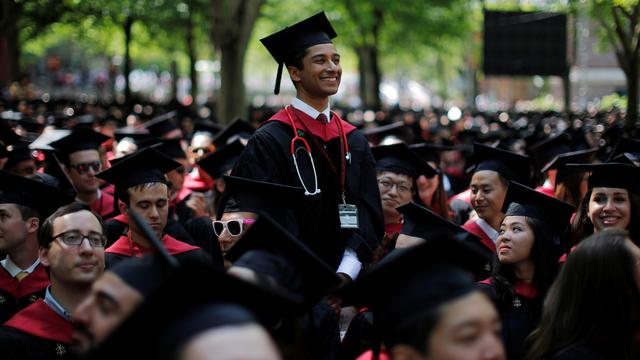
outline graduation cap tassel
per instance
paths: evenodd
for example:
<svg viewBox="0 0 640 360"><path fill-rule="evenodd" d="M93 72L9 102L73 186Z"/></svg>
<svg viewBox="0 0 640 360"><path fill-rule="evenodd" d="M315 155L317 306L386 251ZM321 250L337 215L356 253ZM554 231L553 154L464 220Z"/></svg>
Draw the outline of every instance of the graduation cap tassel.
<svg viewBox="0 0 640 360"><path fill-rule="evenodd" d="M280 62L278 66L278 67L275 86L274 90L274 94L278 95L280 91L280 86L283 69L283 62Z"/></svg>

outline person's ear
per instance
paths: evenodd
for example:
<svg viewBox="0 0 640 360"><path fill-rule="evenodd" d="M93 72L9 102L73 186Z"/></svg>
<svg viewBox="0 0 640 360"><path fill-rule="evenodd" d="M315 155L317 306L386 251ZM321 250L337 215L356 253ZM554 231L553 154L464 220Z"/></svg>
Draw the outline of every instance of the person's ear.
<svg viewBox="0 0 640 360"><path fill-rule="evenodd" d="M49 250L49 246L45 247L40 247L39 250L39 258L42 265L46 267L49 267L51 264L48 257Z"/></svg>
<svg viewBox="0 0 640 360"><path fill-rule="evenodd" d="M128 205L121 201L118 202L118 206L120 213L121 213L126 215L128 211Z"/></svg>
<svg viewBox="0 0 640 360"><path fill-rule="evenodd" d="M294 66L287 66L287 69L289 73L291 79L295 84L295 82L299 82L301 80L300 73L300 69Z"/></svg>
<svg viewBox="0 0 640 360"><path fill-rule="evenodd" d="M27 232L30 233L37 233L39 229L39 227L40 219L36 217L31 217L33 218L29 218L26 222L27 226Z"/></svg>

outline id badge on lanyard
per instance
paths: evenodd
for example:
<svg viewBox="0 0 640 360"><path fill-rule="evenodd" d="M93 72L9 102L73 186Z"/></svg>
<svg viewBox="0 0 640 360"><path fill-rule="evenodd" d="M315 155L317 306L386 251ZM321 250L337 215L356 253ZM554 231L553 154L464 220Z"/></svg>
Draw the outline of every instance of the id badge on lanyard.
<svg viewBox="0 0 640 360"><path fill-rule="evenodd" d="M346 203L345 195L343 191L342 196L342 204L339 204L338 207L340 222L342 229L359 229L358 216L358 210L356 205Z"/></svg>

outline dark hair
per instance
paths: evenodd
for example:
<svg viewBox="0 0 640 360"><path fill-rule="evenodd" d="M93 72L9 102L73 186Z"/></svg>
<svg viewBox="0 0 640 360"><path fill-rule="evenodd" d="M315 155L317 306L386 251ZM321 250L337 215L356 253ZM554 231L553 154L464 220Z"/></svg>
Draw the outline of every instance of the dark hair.
<svg viewBox="0 0 640 360"><path fill-rule="evenodd" d="M577 210L576 215L572 224L572 240L573 244L577 244L587 237L594 233L594 226L588 216L589 210L588 211L591 195L593 190L592 188L587 191ZM640 196L634 192L627 189L629 195L630 207L630 221L626 230L628 230L629 236L634 243L640 246Z"/></svg>
<svg viewBox="0 0 640 360"><path fill-rule="evenodd" d="M601 340L610 348L619 351L617 359L636 359L635 336L638 325L638 311L640 304L640 295L635 280L634 273L636 268L634 257L626 244L627 232L617 229L606 229L585 239L568 258L558 277L550 289L544 304L542 319L538 328L532 332L528 340L532 344L526 359L541 359L548 358L559 351L572 346L591 342L596 339Z"/></svg>
<svg viewBox="0 0 640 360"><path fill-rule="evenodd" d="M384 331L385 347L390 349L399 344L409 345L423 355L428 355L428 339L434 329L442 317L447 302L435 308L431 308L425 311L417 313L412 318L407 320L400 325L393 328L393 331L385 331L381 329L380 332Z"/></svg>
<svg viewBox="0 0 640 360"><path fill-rule="evenodd" d="M101 217L90 209L89 205L78 202L74 202L61 207L44 221L44 222L40 228L38 235L39 245L43 248L48 248L53 239L53 224L56 219L65 215L83 211L90 211L100 224L102 234L106 234L106 229L104 221Z"/></svg>
<svg viewBox="0 0 640 360"><path fill-rule="evenodd" d="M556 182L554 193L555 197L560 200L568 203L577 207L582 199L582 195L580 191L581 184L584 179L585 173L581 172L577 172L566 176L561 182Z"/></svg>
<svg viewBox="0 0 640 360"><path fill-rule="evenodd" d="M538 219L530 217L525 217L526 222L533 232L534 240L530 254L530 258L533 262L535 267L534 277L533 281L543 298L554 279L557 268L557 259L552 245L555 241L554 235L550 228L542 221ZM499 302L499 306L506 304L511 305L515 294L515 287L516 277L513 266L500 263L496 255L493 268L491 281L497 295Z"/></svg>
<svg viewBox="0 0 640 360"><path fill-rule="evenodd" d="M21 215L22 220L25 221L30 218L34 217L39 219L42 220L38 211L33 208L26 206L18 204L15 204Z"/></svg>
<svg viewBox="0 0 640 360"><path fill-rule="evenodd" d="M308 48L299 52L292 56L285 62L287 66L292 66L300 70L303 70L304 66L304 62L303 61L304 57L308 54Z"/></svg>

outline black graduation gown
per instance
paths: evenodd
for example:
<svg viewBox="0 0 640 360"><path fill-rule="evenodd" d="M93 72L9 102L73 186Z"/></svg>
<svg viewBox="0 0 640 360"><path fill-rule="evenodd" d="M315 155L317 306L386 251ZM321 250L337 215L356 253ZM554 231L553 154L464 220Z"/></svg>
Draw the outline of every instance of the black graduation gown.
<svg viewBox="0 0 640 360"><path fill-rule="evenodd" d="M0 266L0 324L3 324L19 311L33 303L37 300L44 297L46 288L49 284L49 279L43 266L40 263L34 270L21 281L19 281L10 275L4 268Z"/></svg>
<svg viewBox="0 0 640 360"><path fill-rule="evenodd" d="M607 346L603 343L593 339L591 339L585 343L573 345L556 352L556 353L549 358L552 360L600 360L619 359L623 358L623 354L621 354L618 348L614 346Z"/></svg>
<svg viewBox="0 0 640 360"><path fill-rule="evenodd" d="M347 133L347 139L352 159L346 166L346 202L357 206L358 210L359 230L341 230L337 204L342 203L339 188L340 175L334 172L333 168L340 172L341 144L337 137L325 142L316 136L318 143L325 147L334 164L332 169L331 164L319 149L311 134L305 133L298 128L309 144L316 169L320 194L304 197L301 204L287 204L286 215L279 219L270 214L291 232L306 243L311 249L334 269L338 267L346 246L355 250L362 262L370 262L374 250L378 245L383 233L383 219L379 193L376 177L375 162L365 137L357 130ZM291 152L292 127L288 124L280 121L269 121L256 131L244 150L232 171L232 175L293 186L302 186L296 172ZM314 179L313 172L308 157L299 152L298 162L301 173L309 190L313 191ZM296 110L300 118L306 117L307 121L316 121ZM336 124L339 119L334 113L330 122ZM296 147L302 146L301 142L297 142Z"/></svg>
<svg viewBox="0 0 640 360"><path fill-rule="evenodd" d="M39 300L19 312L0 328L0 357L4 360L21 360L72 359L76 358L69 348L73 331L71 323L56 313L42 300Z"/></svg>
<svg viewBox="0 0 640 360"><path fill-rule="evenodd" d="M502 301L498 300L497 306L502 321L503 335L503 340L508 360L516 360L523 359L526 353L525 340L530 333L538 326L542 313L543 302L544 298L532 284L526 284L518 282L515 287L515 296L507 301ZM498 297L488 279L480 283L488 287L494 297Z"/></svg>

